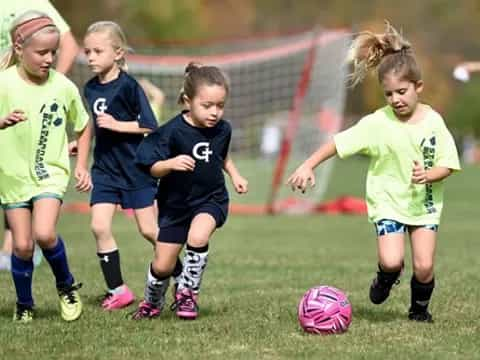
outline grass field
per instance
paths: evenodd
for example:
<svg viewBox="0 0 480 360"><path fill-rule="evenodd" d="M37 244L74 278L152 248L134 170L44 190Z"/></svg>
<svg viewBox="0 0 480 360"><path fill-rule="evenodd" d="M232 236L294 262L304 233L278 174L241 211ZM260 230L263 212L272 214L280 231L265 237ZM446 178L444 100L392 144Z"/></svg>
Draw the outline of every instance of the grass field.
<svg viewBox="0 0 480 360"><path fill-rule="evenodd" d="M34 323L24 326L12 324L11 318L14 304L14 291L9 272L0 272L0 359L197 359L303 359L324 358L349 359L480 359L480 289L478 282L480 244L478 236L480 170L476 167L469 167L448 180L445 211L439 237L436 267L437 285L431 305L435 324L410 323L406 318L409 301L410 258L407 258L407 270L400 285L393 290L391 298L382 306L373 306L368 299L368 289L376 268L375 239L372 227L363 216L306 216L250 217L232 216L225 227L215 235L211 245L209 266L204 279L200 302L201 312L199 319L193 322L178 321L168 309L157 320L137 322L126 319L129 310L112 313L102 312L97 299L105 290L96 256L94 242L89 230L89 217L85 215L63 214L58 228L67 242L71 267L77 279L83 283L84 315L76 322L67 324L60 319L53 279L48 266L44 262L34 274L34 291L37 311ZM353 321L348 332L338 336L316 336L304 334L297 324L296 307L301 296L308 288L321 284L333 285L345 290L353 306ZM152 251L136 232L134 223L118 214L114 227L122 254L124 276L137 295L142 296L146 268ZM362 158L336 162L327 196L331 198L344 194L362 196L366 163Z"/></svg>

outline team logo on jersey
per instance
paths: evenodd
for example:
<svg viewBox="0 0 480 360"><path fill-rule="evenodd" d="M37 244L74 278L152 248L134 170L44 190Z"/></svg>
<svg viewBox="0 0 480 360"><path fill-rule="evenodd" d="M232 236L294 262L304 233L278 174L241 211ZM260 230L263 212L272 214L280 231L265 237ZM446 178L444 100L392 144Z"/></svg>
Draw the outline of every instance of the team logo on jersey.
<svg viewBox="0 0 480 360"><path fill-rule="evenodd" d="M108 107L106 103L106 98L97 98L94 103L93 106L93 112L97 115L104 114Z"/></svg>
<svg viewBox="0 0 480 360"><path fill-rule="evenodd" d="M208 163L209 162L209 158L213 153L213 151L211 151L209 146L210 146L209 142L198 142L193 148L193 155L196 159L201 160L203 160Z"/></svg>
<svg viewBox="0 0 480 360"><path fill-rule="evenodd" d="M420 146L422 151L423 157L423 163L425 170L432 168L434 164L435 155L436 151L436 139L435 134L429 138L425 138L421 140ZM433 196L433 187L431 183L427 183L429 184L425 184L426 190L426 196L424 202L424 206L428 214L435 213L437 211L434 205Z"/></svg>
<svg viewBox="0 0 480 360"><path fill-rule="evenodd" d="M43 180L50 177L45 164L45 159L46 149L51 130L51 126L59 127L64 121L63 117L67 112L64 106L63 108L63 112L58 110L60 110L60 106L57 99L53 99L51 103L43 104L39 111L41 119L41 125L40 134L35 155L35 163L34 168L38 180Z"/></svg>

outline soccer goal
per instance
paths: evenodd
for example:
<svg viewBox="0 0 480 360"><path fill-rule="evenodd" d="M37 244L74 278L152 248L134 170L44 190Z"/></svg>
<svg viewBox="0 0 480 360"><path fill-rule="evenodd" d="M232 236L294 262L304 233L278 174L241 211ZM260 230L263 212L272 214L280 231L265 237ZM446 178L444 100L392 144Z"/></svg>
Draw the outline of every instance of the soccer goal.
<svg viewBox="0 0 480 360"><path fill-rule="evenodd" d="M344 60L350 41L349 33L342 31L319 31L272 38L257 38L212 45L194 46L171 46L154 49L151 54L133 54L128 57L129 72L138 79L147 78L164 92L166 99L160 121L165 121L178 112L177 97L182 83L185 65L191 61L218 66L224 70L229 79L231 87L224 118L230 121L233 129L230 153L241 172L249 181L249 194L240 196L230 189L233 212L257 214L287 212L307 212L313 210L316 204L321 201L327 186L332 166L332 159L316 169L317 185L307 196L291 192L285 184L286 177L312 152L341 128L345 98L346 68ZM85 64L85 60L80 57L72 73L74 81L81 86L91 76Z"/></svg>

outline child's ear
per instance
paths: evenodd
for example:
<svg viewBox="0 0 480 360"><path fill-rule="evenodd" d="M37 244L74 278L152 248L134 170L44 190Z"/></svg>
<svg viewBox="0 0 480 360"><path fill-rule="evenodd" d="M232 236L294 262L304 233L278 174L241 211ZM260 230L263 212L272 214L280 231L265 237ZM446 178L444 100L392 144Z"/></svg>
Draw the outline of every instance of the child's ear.
<svg viewBox="0 0 480 360"><path fill-rule="evenodd" d="M125 50L122 48L117 48L116 51L116 55L115 60L118 61L124 57L125 55Z"/></svg>
<svg viewBox="0 0 480 360"><path fill-rule="evenodd" d="M17 42L16 41L13 45L13 49L15 53L16 56L19 57L20 57L23 51L23 46Z"/></svg>
<svg viewBox="0 0 480 360"><path fill-rule="evenodd" d="M190 110L191 102L191 101L187 95L185 94L183 94L182 97L184 105L186 106L188 110Z"/></svg>
<svg viewBox="0 0 480 360"><path fill-rule="evenodd" d="M423 80L420 80L418 81L414 84L415 88L415 90L417 93L418 94L422 92L424 87L424 83Z"/></svg>

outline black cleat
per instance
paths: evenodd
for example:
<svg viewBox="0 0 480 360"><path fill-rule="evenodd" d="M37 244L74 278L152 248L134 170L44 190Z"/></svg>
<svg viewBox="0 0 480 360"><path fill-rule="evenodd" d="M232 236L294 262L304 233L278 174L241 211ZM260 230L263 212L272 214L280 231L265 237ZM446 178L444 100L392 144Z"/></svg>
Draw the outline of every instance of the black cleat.
<svg viewBox="0 0 480 360"><path fill-rule="evenodd" d="M373 280L371 285L369 294L371 302L375 304L382 304L389 296L392 286L399 284L399 278L401 274L401 270L397 272L389 273L383 272L379 267L379 271L377 273L377 277ZM402 268L403 271L403 265Z"/></svg>
<svg viewBox="0 0 480 360"><path fill-rule="evenodd" d="M409 311L408 317L410 321L411 320L421 322L432 323L434 322L432 316L428 311L420 312L415 312Z"/></svg>

